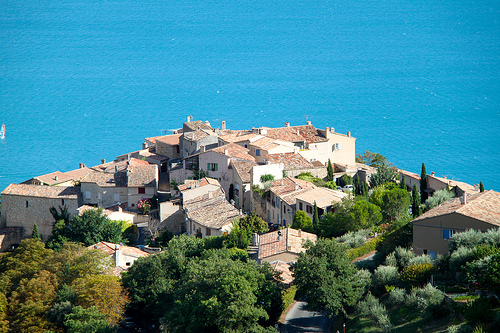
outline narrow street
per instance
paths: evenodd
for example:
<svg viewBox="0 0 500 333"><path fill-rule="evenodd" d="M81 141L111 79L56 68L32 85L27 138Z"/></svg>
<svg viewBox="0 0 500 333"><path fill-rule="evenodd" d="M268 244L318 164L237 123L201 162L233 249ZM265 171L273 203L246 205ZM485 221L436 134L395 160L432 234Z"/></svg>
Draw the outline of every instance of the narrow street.
<svg viewBox="0 0 500 333"><path fill-rule="evenodd" d="M310 311L306 309L307 304L306 302L298 301L287 314L285 322L282 327L281 332L285 333L289 333L318 332L328 333L330 322L331 320L324 315L318 312L314 311Z"/></svg>

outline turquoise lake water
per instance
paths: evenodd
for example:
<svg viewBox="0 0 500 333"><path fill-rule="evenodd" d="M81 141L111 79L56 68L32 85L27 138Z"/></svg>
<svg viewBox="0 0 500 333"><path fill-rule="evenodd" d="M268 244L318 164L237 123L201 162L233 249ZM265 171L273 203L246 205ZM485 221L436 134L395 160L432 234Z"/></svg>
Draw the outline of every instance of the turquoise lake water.
<svg viewBox="0 0 500 333"><path fill-rule="evenodd" d="M500 128L500 1L359 1L350 0L338 1L240 1L140 1L0 0L0 124L6 123L6 138L0 141L0 191L9 184L54 171L70 171L82 162L90 166L140 148L144 137L159 135L165 130L179 128L189 114L197 120L208 120L217 128L224 119L231 130L262 126L281 127L287 120L293 125L305 124L308 119L318 128L333 127L340 133L351 131L356 140L357 153L369 150L383 154L398 167L419 173L423 161L429 172L473 184L482 180L486 188L500 190L499 168Z"/></svg>

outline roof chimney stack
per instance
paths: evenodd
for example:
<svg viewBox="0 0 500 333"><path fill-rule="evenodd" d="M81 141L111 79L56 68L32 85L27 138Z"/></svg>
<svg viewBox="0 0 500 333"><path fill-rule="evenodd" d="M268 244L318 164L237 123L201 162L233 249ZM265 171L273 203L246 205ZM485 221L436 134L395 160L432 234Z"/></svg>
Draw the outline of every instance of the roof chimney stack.
<svg viewBox="0 0 500 333"><path fill-rule="evenodd" d="M200 145L200 153L202 153L206 151L206 146L202 145L201 147Z"/></svg>
<svg viewBox="0 0 500 333"><path fill-rule="evenodd" d="M101 159L101 164L105 164L106 162L106 160L105 159Z"/></svg>
<svg viewBox="0 0 500 333"><path fill-rule="evenodd" d="M467 204L467 193L464 192L463 195L463 197L461 197L461 202L463 205Z"/></svg>
<svg viewBox="0 0 500 333"><path fill-rule="evenodd" d="M58 181L58 176L55 176L55 180Z"/></svg>
<svg viewBox="0 0 500 333"><path fill-rule="evenodd" d="M307 121L307 125L311 125L311 121Z"/></svg>
<svg viewBox="0 0 500 333"><path fill-rule="evenodd" d="M431 172L431 176L434 176L435 174L435 172Z"/></svg>
<svg viewBox="0 0 500 333"><path fill-rule="evenodd" d="M228 153L228 149L224 149L224 155L226 155L227 157Z"/></svg>
<svg viewBox="0 0 500 333"><path fill-rule="evenodd" d="M350 137L351 137L351 133L352 132L348 131L347 136Z"/></svg>
<svg viewBox="0 0 500 333"><path fill-rule="evenodd" d="M288 122L283 123L285 124L285 127L290 127L290 123Z"/></svg>
<svg viewBox="0 0 500 333"><path fill-rule="evenodd" d="M84 168L85 167L84 163L79 163L79 168Z"/></svg>
<svg viewBox="0 0 500 333"><path fill-rule="evenodd" d="M187 121L185 122L189 123L191 121L192 117L193 116L187 116Z"/></svg>
<svg viewBox="0 0 500 333"><path fill-rule="evenodd" d="M226 130L226 121L222 121L221 128L221 130Z"/></svg>

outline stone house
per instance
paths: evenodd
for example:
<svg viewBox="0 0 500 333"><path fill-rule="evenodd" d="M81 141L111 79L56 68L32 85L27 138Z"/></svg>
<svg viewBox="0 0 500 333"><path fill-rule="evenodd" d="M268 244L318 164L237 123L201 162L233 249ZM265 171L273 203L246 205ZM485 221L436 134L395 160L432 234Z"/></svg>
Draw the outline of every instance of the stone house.
<svg viewBox="0 0 500 333"><path fill-rule="evenodd" d="M103 251L111 257L114 268L111 273L112 275L121 276L121 273L127 270L132 266L134 262L140 258L146 257L150 255L149 253L140 249L135 247L125 246L121 244L118 244L106 242L99 242L99 243L89 246L88 249L93 250L93 249Z"/></svg>
<svg viewBox="0 0 500 333"><path fill-rule="evenodd" d="M484 192L470 195L466 193L461 197L453 198L432 209L413 220L413 250L416 255L427 254L434 258L439 254L448 254L448 241L457 233L470 229L484 231L500 228L500 193L492 190Z"/></svg>
<svg viewBox="0 0 500 333"><path fill-rule="evenodd" d="M348 194L343 192L323 187L316 187L303 192L296 196L296 210L300 210L306 212L312 221L314 212L313 208L315 201L318 208L318 215L320 216L333 210L333 204L341 202L342 198L348 197Z"/></svg>
<svg viewBox="0 0 500 333"><path fill-rule="evenodd" d="M108 163L93 167L91 172L81 181L81 188L84 204L107 208L115 205L119 203L127 203L127 207L132 208L136 206L138 200L144 198L150 198L157 194L158 172L158 167L145 161L132 158L130 160Z"/></svg>
<svg viewBox="0 0 500 333"><path fill-rule="evenodd" d="M0 223L0 228L7 228L18 227L22 228L22 237L30 237L35 223L36 223L41 237L44 242L50 235L55 221L49 210L52 207L66 207L71 218L77 214L77 210L82 201L79 187L49 186L21 184L11 184L1 193L2 201L2 211Z"/></svg>
<svg viewBox="0 0 500 333"><path fill-rule="evenodd" d="M81 168L63 173L64 172L57 171L44 175L35 177L22 183L23 184L39 185L58 186L74 186L75 183L79 181L89 173L90 173L91 169L81 165Z"/></svg>
<svg viewBox="0 0 500 333"><path fill-rule="evenodd" d="M231 163L233 174L233 195L235 203L235 206L245 211L251 211L251 196L252 192L251 181L251 172L252 168L258 165L255 161L244 161L232 160Z"/></svg>
<svg viewBox="0 0 500 333"><path fill-rule="evenodd" d="M405 182L407 189L408 189L412 190L414 185L418 186L417 187L417 189L420 193L420 179L421 179L420 175L400 169L398 171L403 177L403 181Z"/></svg>
<svg viewBox="0 0 500 333"><path fill-rule="evenodd" d="M267 222L275 225L287 227L292 225L294 216L296 211L296 199L298 195L311 189L316 188L317 187L313 184L304 180L288 177L272 182L268 192L270 192L267 198L266 206L267 214Z"/></svg>
<svg viewBox="0 0 500 333"><path fill-rule="evenodd" d="M479 192L479 185L477 184L474 186L466 183L453 180L446 177L437 177L433 171L431 175L427 175L427 190L431 196L436 191L445 189L448 187L451 189L455 189L455 194L458 196L463 196L464 193L470 194L474 194Z"/></svg>
<svg viewBox="0 0 500 333"><path fill-rule="evenodd" d="M301 155L297 153L280 153L276 154L269 154L264 156L264 164L278 164L282 163L284 168L284 175L291 177L296 177L302 173L309 172L312 176L320 178L326 177L327 173L327 168L322 164L316 165L312 163L316 162L310 162Z"/></svg>
<svg viewBox="0 0 500 333"><path fill-rule="evenodd" d="M199 234L203 237L214 236L220 236L230 232L234 219L241 217L241 212L237 209L226 200L224 191L220 188L189 200L183 200L183 208L186 218L186 230L188 235L194 235Z"/></svg>
<svg viewBox="0 0 500 333"><path fill-rule="evenodd" d="M264 163L264 155L283 153L299 153L299 147L295 146L294 143L284 141L277 139L266 137L261 137L256 140L252 141L248 144L249 153L253 156L258 163Z"/></svg>

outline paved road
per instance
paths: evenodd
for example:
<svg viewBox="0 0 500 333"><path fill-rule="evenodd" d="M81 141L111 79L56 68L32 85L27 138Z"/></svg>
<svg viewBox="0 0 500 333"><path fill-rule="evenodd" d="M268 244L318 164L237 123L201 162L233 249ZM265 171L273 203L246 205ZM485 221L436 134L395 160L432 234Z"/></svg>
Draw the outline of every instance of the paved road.
<svg viewBox="0 0 500 333"><path fill-rule="evenodd" d="M312 311L308 311L306 308L307 302L298 301L287 314L285 322L282 327L281 332L286 333L321 332L327 333L329 329L330 319L318 312Z"/></svg>

